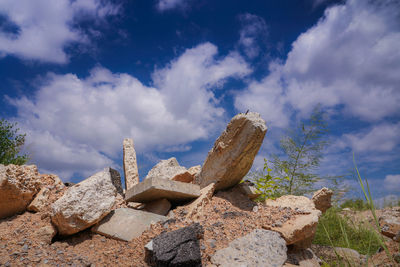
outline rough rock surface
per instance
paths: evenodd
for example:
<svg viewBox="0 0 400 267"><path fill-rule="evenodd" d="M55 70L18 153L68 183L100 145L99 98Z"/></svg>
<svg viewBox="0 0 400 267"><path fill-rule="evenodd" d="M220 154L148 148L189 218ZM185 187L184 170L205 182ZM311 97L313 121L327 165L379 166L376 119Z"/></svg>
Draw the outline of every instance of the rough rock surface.
<svg viewBox="0 0 400 267"><path fill-rule="evenodd" d="M286 241L287 245L295 244L299 248L305 248L309 247L315 234L319 218L321 215L321 211L315 208L313 201L303 196L298 196L286 195L288 196L283 196L275 200L268 200L265 202L266 206L272 206L282 208L288 208L302 213L302 216L298 216L290 219L283 223L279 223L263 227L266 229L272 230L281 233L283 237Z"/></svg>
<svg viewBox="0 0 400 267"><path fill-rule="evenodd" d="M146 203L144 209L146 211L160 215L164 215L168 214L168 213L171 208L171 204L168 200L164 198L165 199L160 199L152 202Z"/></svg>
<svg viewBox="0 0 400 267"><path fill-rule="evenodd" d="M337 260L338 255L340 259L348 260L349 262L353 263L357 266L361 266L365 265L366 260L366 256L365 255L361 255L355 250L348 248L335 247L312 244L311 248L317 256L325 261L333 261Z"/></svg>
<svg viewBox="0 0 400 267"><path fill-rule="evenodd" d="M156 178L169 179L170 180L176 176L185 176L185 174L189 176L191 176L190 174L185 167L179 165L178 160L177 162L176 158L172 157L172 158L166 160L162 160L150 170L145 178L146 179L152 178Z"/></svg>
<svg viewBox="0 0 400 267"><path fill-rule="evenodd" d="M30 203L35 195L40 189L41 185L40 178L36 165L25 165L19 166L10 164L6 166L0 164L0 219L11 216L17 213L23 212Z"/></svg>
<svg viewBox="0 0 400 267"><path fill-rule="evenodd" d="M379 222L381 229L382 234L391 238L393 238L397 239L396 237L400 231L400 207L395 207L391 208L388 208L384 209L380 217L379 218ZM395 240L399 242L400 242L400 240Z"/></svg>
<svg viewBox="0 0 400 267"><path fill-rule="evenodd" d="M287 256L288 258L286 262L283 266L286 267L293 267L297 266L302 267L319 267L321 262L321 261L315 254L312 250L308 248L309 249L304 249L296 250L298 249L289 250Z"/></svg>
<svg viewBox="0 0 400 267"><path fill-rule="evenodd" d="M313 194L312 201L314 202L315 208L319 210L323 213L332 206L331 203L331 198L333 194L333 191L329 190L329 189L325 187L317 191Z"/></svg>
<svg viewBox="0 0 400 267"><path fill-rule="evenodd" d="M201 212L202 208L203 207L210 201L214 193L215 189L215 183L212 183L205 187L200 190L200 197L199 197L189 204L187 206L188 213L187 217L191 217L197 213Z"/></svg>
<svg viewBox="0 0 400 267"><path fill-rule="evenodd" d="M47 200L48 200L50 194L50 190L46 187L43 187L35 197L32 202L28 205L27 210L35 212L38 212L44 209L47 204Z"/></svg>
<svg viewBox="0 0 400 267"><path fill-rule="evenodd" d="M261 229L257 229L245 236L237 239L230 243L228 247L217 251L211 258L211 262L217 266L234 266L253 267L282 266L287 258L287 250L285 242L278 233L271 231Z"/></svg>
<svg viewBox="0 0 400 267"><path fill-rule="evenodd" d="M170 232L161 234L152 240L152 245L146 247L148 251L147 259L148 259L150 265L154 266L185 267L185 266L189 267L202 266L201 261L201 255L199 242L198 238L202 238L204 232L202 226L198 223Z"/></svg>
<svg viewBox="0 0 400 267"><path fill-rule="evenodd" d="M116 200L117 193L122 193L122 189L121 185L120 176L117 171L107 167L105 170L97 173L83 181L69 188L62 197L52 204L52 221L61 235L71 235L87 228L93 225L99 221L110 212Z"/></svg>
<svg viewBox="0 0 400 267"><path fill-rule="evenodd" d="M240 182L250 169L253 163L255 157L262 143L267 130L265 122L258 113L251 112L247 114L238 114L231 120L226 129L216 141L213 147L208 154L200 173L196 181L202 188L211 183L216 183L216 189L218 190L231 187Z"/></svg>
<svg viewBox="0 0 400 267"><path fill-rule="evenodd" d="M133 139L127 138L126 137L123 141L123 163L125 182L125 189L127 190L139 183L139 176L137 163L136 152L135 152Z"/></svg>
<svg viewBox="0 0 400 267"><path fill-rule="evenodd" d="M51 244L51 242L53 238L56 234L57 232L55 228L49 223L49 224L40 228L35 231L35 235L37 239L46 244Z"/></svg>

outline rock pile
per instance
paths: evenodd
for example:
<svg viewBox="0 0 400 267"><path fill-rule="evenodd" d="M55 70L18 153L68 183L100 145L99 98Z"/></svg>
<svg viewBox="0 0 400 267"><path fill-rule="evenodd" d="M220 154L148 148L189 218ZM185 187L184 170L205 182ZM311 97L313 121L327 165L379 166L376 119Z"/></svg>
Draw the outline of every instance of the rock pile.
<svg viewBox="0 0 400 267"><path fill-rule="evenodd" d="M257 204L251 200L259 196L250 182L239 184L251 167L267 130L265 123L258 114L252 112L235 116L211 149L202 167L196 166L187 169L179 164L175 158L163 160L151 169L145 179L140 183L135 152L132 139L125 139L123 143L125 181L125 195L122 188L120 176L117 171L108 167L77 184L65 187L56 176L39 174L35 166L0 166L0 219L28 210L39 214L44 223L35 232L35 236L41 236L43 243L49 244L57 233L61 238L99 234L113 241L139 245L144 244L136 253L139 257L134 265L173 266L262 266L281 266L291 259L301 262L306 254L313 238L320 215L330 206L331 191L325 188L315 193L312 199L295 196L287 196ZM288 250L287 246L296 248L295 252ZM146 262L144 255L146 247Z"/></svg>

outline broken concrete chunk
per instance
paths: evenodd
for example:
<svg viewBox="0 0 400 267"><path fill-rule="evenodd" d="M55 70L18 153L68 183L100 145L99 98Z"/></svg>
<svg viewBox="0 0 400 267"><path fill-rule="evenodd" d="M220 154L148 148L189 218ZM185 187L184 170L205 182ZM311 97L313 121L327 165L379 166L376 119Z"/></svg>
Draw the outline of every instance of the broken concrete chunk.
<svg viewBox="0 0 400 267"><path fill-rule="evenodd" d="M191 217L196 214L200 213L202 208L210 201L214 193L215 189L215 183L213 183L200 190L200 196L191 203L187 205L187 210L188 212L187 217Z"/></svg>
<svg viewBox="0 0 400 267"><path fill-rule="evenodd" d="M146 245L148 263L152 266L165 266L174 267L195 266L201 267L201 255L199 241L198 239L203 237L203 229L201 225L197 223L168 233L163 233L153 239L152 242Z"/></svg>
<svg viewBox="0 0 400 267"><path fill-rule="evenodd" d="M169 211L171 208L171 204L166 198L162 199L146 203L144 209L146 211L161 215L163 215L163 216L167 215Z"/></svg>
<svg viewBox="0 0 400 267"><path fill-rule="evenodd" d="M30 203L41 187L41 181L36 165L24 165L20 166L11 164L6 166L0 164L0 219L11 216L18 213L23 212Z"/></svg>
<svg viewBox="0 0 400 267"><path fill-rule="evenodd" d="M238 114L231 120L226 129L216 141L213 147L209 153L204 163L200 173L196 181L202 188L214 182L217 190L228 188L233 186L240 182L250 169L257 153L262 144L267 128L264 121L258 113L251 112L246 114Z"/></svg>
<svg viewBox="0 0 400 267"><path fill-rule="evenodd" d="M112 238L125 241L130 241L135 238L140 236L145 230L149 229L150 225L157 222L166 220L167 217L148 212L126 208L121 208L113 211L109 214L102 220L92 228L92 231L99 234Z"/></svg>
<svg viewBox="0 0 400 267"><path fill-rule="evenodd" d="M149 178L140 183L132 188L126 192L125 199L126 201L143 202L143 203L165 198L172 202L189 200L200 196L200 188L198 185L192 184L173 181L164 179L156 178Z"/></svg>
<svg viewBox="0 0 400 267"><path fill-rule="evenodd" d="M95 174L83 181L71 187L69 187L62 197L52 204L52 221L61 235L71 235L87 228L95 224L110 212L116 200L117 193L122 191L121 183L119 173L111 168L107 168L103 171Z"/></svg>
<svg viewBox="0 0 400 267"><path fill-rule="evenodd" d="M279 267L283 265L287 258L287 249L285 241L280 236L277 232L259 229L257 229L246 236L236 239L230 243L228 247L217 251L212 257L211 261L214 265L223 267L228 266L251 266L257 267L274 266Z"/></svg>
<svg viewBox="0 0 400 267"><path fill-rule="evenodd" d="M325 187L317 191L313 194L312 200L314 203L315 207L323 213L332 206L331 203L331 198L333 194L333 191L329 190L329 189Z"/></svg>
<svg viewBox="0 0 400 267"><path fill-rule="evenodd" d="M43 187L35 197L33 201L28 205L27 210L35 212L38 212L44 209L48 204L47 202L50 194L50 190L48 188L44 187Z"/></svg>
<svg viewBox="0 0 400 267"><path fill-rule="evenodd" d="M267 199L265 203L268 206L283 208L290 208L293 210L297 210L303 212L301 214L293 216L288 220L279 226L264 225L263 228L281 233L282 236L285 240L287 245L294 244L298 248L308 248L311 244L311 242L315 234L319 218L322 214L321 211L316 209L313 202L309 198L302 196L298 196L286 195L274 200Z"/></svg>
<svg viewBox="0 0 400 267"><path fill-rule="evenodd" d="M123 164L125 180L125 189L127 190L131 188L135 185L139 183L139 176L137 163L136 154L134 147L133 139L127 138L126 137L123 141Z"/></svg>

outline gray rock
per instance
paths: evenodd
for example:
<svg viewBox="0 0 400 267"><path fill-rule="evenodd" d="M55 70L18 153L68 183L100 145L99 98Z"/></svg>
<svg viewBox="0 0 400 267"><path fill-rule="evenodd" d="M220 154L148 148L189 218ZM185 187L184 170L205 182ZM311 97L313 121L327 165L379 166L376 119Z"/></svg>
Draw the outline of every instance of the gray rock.
<svg viewBox="0 0 400 267"><path fill-rule="evenodd" d="M92 231L106 236L114 239L126 241L130 241L135 238L140 236L143 232L149 228L151 224L159 221L163 221L167 219L167 217L144 211L131 209L132 208L121 208L113 211L101 221L92 228Z"/></svg>
<svg viewBox="0 0 400 267"><path fill-rule="evenodd" d="M83 230L97 223L110 212L115 202L118 192L122 193L122 187L119 173L117 171L107 167L104 171L97 173L83 181L69 188L62 197L52 204L52 214L51 219L61 235L70 235Z"/></svg>
<svg viewBox="0 0 400 267"><path fill-rule="evenodd" d="M232 266L255 267L269 267L282 266L285 262L287 258L287 249L285 241L277 232L267 230L257 229L245 236L237 239L231 242L228 247L217 251L211 258L211 262L217 266L225 267Z"/></svg>
<svg viewBox="0 0 400 267"><path fill-rule="evenodd" d="M35 165L25 165L19 166L11 164L6 166L0 164L0 219L11 216L18 213L23 212L30 203L35 195L41 188L40 176Z"/></svg>
<svg viewBox="0 0 400 267"><path fill-rule="evenodd" d="M193 180L193 175L184 167L179 165L179 164L176 159L177 158L172 157L172 158L166 160L162 160L155 166L151 169L145 178L146 179L154 178L158 178L178 181L185 182L192 180Z"/></svg>
<svg viewBox="0 0 400 267"><path fill-rule="evenodd" d="M126 137L123 141L123 164L125 179L125 186L126 190L130 189L131 188L135 185L139 183L139 176L137 163L136 154L134 147L133 139L127 138Z"/></svg>
<svg viewBox="0 0 400 267"><path fill-rule="evenodd" d="M149 212L165 216L166 215L167 215L171 207L171 203L166 199L162 199L158 200L151 202L145 204L144 210Z"/></svg>
<svg viewBox="0 0 400 267"><path fill-rule="evenodd" d="M210 150L199 175L196 179L196 183L202 188L211 183L216 183L216 190L228 188L233 186L240 182L250 169L266 134L267 128L264 121L258 113L251 112L247 114L238 114L231 120L226 129L216 141L212 149Z"/></svg>
<svg viewBox="0 0 400 267"><path fill-rule="evenodd" d="M200 188L198 185L174 181L158 178L149 178L138 184L134 186L126 192L125 197L125 201L142 202L149 202L160 199L165 198L172 202L176 201L189 200L200 196Z"/></svg>
<svg viewBox="0 0 400 267"><path fill-rule="evenodd" d="M201 266L201 256L200 247L198 239L202 237L204 232L202 227L198 222L190 226L166 233L163 233L153 239L151 245L150 243L146 245L146 258L149 264L153 266L184 267Z"/></svg>

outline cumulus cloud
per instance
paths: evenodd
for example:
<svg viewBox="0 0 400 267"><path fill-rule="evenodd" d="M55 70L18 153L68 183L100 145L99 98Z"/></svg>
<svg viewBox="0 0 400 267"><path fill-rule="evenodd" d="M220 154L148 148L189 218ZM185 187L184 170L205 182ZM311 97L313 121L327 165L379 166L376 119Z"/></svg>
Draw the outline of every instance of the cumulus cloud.
<svg viewBox="0 0 400 267"><path fill-rule="evenodd" d="M25 0L18 1L8 0L0 1L0 18L7 27L0 27L0 56L13 55L25 59L30 59L55 63L66 63L68 60L68 56L65 51L66 46L75 43L89 44L90 40L84 32L73 25L84 19L98 22L108 16L117 14L119 10L118 6L112 5L106 1L94 0L59 0L55 1L47 0L39 0L35 1Z"/></svg>
<svg viewBox="0 0 400 267"><path fill-rule="evenodd" d="M252 59L258 56L263 49L259 46L265 44L268 33L267 25L264 19L256 15L247 13L239 16L242 26L240 33L239 45L248 58Z"/></svg>
<svg viewBox="0 0 400 267"><path fill-rule="evenodd" d="M216 58L218 54L217 48L208 42L186 51L164 68L156 70L153 75L154 86L147 86L131 75L122 73L114 73L104 68L95 68L87 78L80 78L73 74L58 75L50 73L39 87L33 98L8 99L18 110L17 120L22 130L28 134L27 140L33 159L41 168L55 172L63 172L66 177L70 177L74 172L84 174L111 164L121 153L122 140L126 137L133 137L138 153L154 151L184 151L191 148L186 144L195 140L207 138L224 118L224 110L217 107L218 101L214 95L214 90L218 90L228 78L242 77L251 71L242 58L236 54L229 54L224 57Z"/></svg>
<svg viewBox="0 0 400 267"><path fill-rule="evenodd" d="M274 125L283 126L288 119L293 113L282 114L283 106L288 107L300 116L307 116L316 104L320 103L323 107L339 109L345 116L353 116L369 122L375 122L389 116L399 115L398 103L400 102L400 51L398 47L400 40L400 3L395 1L369 1L349 0L345 4L337 5L327 8L324 15L317 24L299 36L293 44L286 60L282 63L272 63L271 73L260 82L252 82L246 90L238 94L235 100L235 106L240 110L245 106L249 108L258 110L265 118L270 119Z"/></svg>
<svg viewBox="0 0 400 267"><path fill-rule="evenodd" d="M400 192L400 174L396 174L398 175L386 175L386 176L383 182L384 184L385 189L392 192Z"/></svg>
<svg viewBox="0 0 400 267"><path fill-rule="evenodd" d="M176 8L183 9L187 7L187 2L190 0L158 0L157 5L157 9L162 12L167 10L178 9Z"/></svg>

